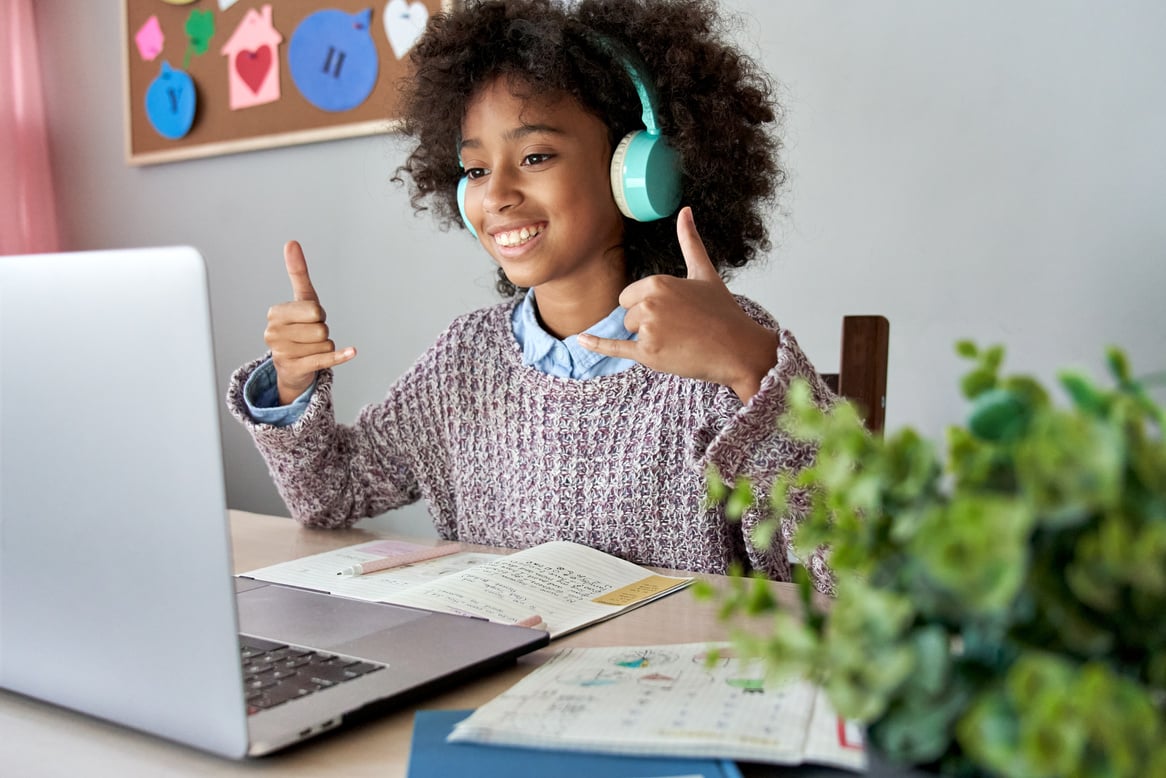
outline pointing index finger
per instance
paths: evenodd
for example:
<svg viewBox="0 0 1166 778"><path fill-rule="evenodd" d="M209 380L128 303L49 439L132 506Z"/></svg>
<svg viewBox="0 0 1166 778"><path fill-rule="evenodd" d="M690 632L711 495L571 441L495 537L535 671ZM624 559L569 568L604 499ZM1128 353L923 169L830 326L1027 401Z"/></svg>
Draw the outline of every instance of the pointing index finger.
<svg viewBox="0 0 1166 778"><path fill-rule="evenodd" d="M578 334L577 343L584 348L604 355L619 358L638 360L636 341L601 338L588 333Z"/></svg>
<svg viewBox="0 0 1166 778"><path fill-rule="evenodd" d="M301 245L296 241L289 241L284 248L285 265L291 284L294 300L319 302L318 297L309 276L306 260Z"/></svg>

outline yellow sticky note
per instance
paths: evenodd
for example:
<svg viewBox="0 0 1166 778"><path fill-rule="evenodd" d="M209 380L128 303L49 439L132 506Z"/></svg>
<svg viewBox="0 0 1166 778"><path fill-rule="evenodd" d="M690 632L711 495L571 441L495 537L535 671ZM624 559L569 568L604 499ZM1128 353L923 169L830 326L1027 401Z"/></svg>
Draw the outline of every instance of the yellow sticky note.
<svg viewBox="0 0 1166 778"><path fill-rule="evenodd" d="M619 606L626 606L651 597L675 587L681 579L657 575L651 575L632 584L613 590L593 599L595 603Z"/></svg>

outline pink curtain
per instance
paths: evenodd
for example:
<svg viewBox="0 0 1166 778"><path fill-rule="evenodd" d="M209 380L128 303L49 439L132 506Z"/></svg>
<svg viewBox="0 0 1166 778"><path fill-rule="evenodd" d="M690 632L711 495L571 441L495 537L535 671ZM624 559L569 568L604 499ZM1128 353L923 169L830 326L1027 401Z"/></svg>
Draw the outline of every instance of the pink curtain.
<svg viewBox="0 0 1166 778"><path fill-rule="evenodd" d="M40 65L33 13L33 0L0 0L0 254L40 253L58 250L59 242L50 166L47 130L41 81Z"/></svg>

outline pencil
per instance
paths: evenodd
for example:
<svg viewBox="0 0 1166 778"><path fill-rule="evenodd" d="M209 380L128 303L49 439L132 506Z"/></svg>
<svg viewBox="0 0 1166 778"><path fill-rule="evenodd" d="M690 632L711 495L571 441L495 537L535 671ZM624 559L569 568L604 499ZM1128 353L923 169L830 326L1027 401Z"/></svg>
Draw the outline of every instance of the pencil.
<svg viewBox="0 0 1166 778"><path fill-rule="evenodd" d="M459 552L461 550L459 546L450 544L423 549L417 551L404 553L356 564L336 573L340 576L358 576L444 556Z"/></svg>

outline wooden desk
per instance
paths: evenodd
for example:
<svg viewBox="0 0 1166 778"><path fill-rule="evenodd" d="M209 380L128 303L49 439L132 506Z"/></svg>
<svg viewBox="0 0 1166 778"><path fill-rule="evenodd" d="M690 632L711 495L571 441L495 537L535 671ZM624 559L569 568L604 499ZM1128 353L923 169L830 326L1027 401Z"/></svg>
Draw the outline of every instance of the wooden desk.
<svg viewBox="0 0 1166 778"><path fill-rule="evenodd" d="M0 774L15 776L182 776L195 775L252 776L259 775L393 778L406 775L414 709L474 708L496 696L543 662L558 648L569 646L643 645L726 639L727 626L717 621L714 605L695 601L690 591L683 590L648 605L559 639L546 648L520 659L517 665L365 724L318 738L290 751L250 762L236 763L10 693L0 691ZM230 514L237 573L382 536L364 529L308 531L289 519L234 511ZM792 585L775 584L778 597L793 604L795 595Z"/></svg>

